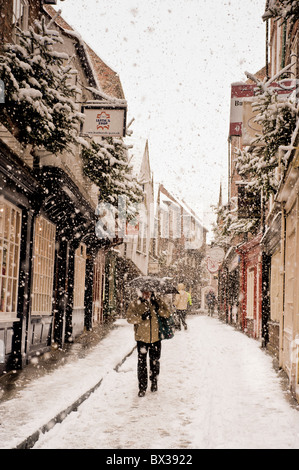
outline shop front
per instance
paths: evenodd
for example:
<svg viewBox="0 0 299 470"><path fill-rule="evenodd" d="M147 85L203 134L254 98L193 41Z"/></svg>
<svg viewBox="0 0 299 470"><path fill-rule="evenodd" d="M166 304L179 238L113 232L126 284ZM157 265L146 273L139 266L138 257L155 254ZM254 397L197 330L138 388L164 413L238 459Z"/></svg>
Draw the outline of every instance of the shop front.
<svg viewBox="0 0 299 470"><path fill-rule="evenodd" d="M23 162L3 143L0 149L0 286L0 374L13 367L18 368L26 361L28 346L28 321L30 297L32 261L32 243L38 196L40 188L29 168L24 166Z"/></svg>
<svg viewBox="0 0 299 470"><path fill-rule="evenodd" d="M253 239L238 246L237 251L240 256L240 297L241 329L251 337L258 339L262 337L262 254L260 242L261 240L261 235L258 235Z"/></svg>

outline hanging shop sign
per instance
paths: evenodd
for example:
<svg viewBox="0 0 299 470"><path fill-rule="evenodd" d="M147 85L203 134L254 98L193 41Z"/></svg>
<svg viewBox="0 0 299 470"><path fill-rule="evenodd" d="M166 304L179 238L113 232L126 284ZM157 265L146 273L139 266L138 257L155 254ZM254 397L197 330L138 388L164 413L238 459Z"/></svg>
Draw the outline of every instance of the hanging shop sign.
<svg viewBox="0 0 299 470"><path fill-rule="evenodd" d="M224 260L225 255L225 251L221 247L217 246L213 246L207 250L207 256L214 261L220 263Z"/></svg>
<svg viewBox="0 0 299 470"><path fill-rule="evenodd" d="M254 97L257 93L259 89L256 84L250 84L238 83L231 85L231 97L230 120L229 136L244 136L244 130L245 132L246 143L242 143L245 145L249 145L251 140L253 139L260 130L259 126L254 121L255 116L252 110L252 104L254 100ZM275 89L276 95L280 95L280 99L289 95L295 90L296 84L296 80L282 80L284 81L270 83L270 87ZM244 103L246 103L245 117L244 116ZM246 129L244 129L244 124L243 117L246 125Z"/></svg>
<svg viewBox="0 0 299 470"><path fill-rule="evenodd" d="M206 260L206 262L208 271L212 274L216 274L218 271L222 263L225 256L225 252L224 251L221 247L216 246L211 248L207 251Z"/></svg>
<svg viewBox="0 0 299 470"><path fill-rule="evenodd" d="M127 108L126 104L120 105L114 105L108 102L101 101L85 105L82 108L82 113L84 114L85 118L84 122L81 127L81 135L86 136L118 137L124 137L126 129L126 120Z"/></svg>
<svg viewBox="0 0 299 470"><path fill-rule="evenodd" d="M220 265L220 263L207 257L206 259L207 267L208 271L212 274L216 274L218 272Z"/></svg>
<svg viewBox="0 0 299 470"><path fill-rule="evenodd" d="M247 97L252 97L254 94L254 89L257 85L237 84L233 84L231 87L231 97L230 120L230 125L229 136L242 136L242 131L243 109L243 99Z"/></svg>
<svg viewBox="0 0 299 470"><path fill-rule="evenodd" d="M257 137L262 134L262 126L258 124L255 120L258 114L258 113L253 107L254 98L246 98L243 102L242 130L242 144L245 146L249 146L256 141ZM263 140L259 141L259 146L264 145Z"/></svg>

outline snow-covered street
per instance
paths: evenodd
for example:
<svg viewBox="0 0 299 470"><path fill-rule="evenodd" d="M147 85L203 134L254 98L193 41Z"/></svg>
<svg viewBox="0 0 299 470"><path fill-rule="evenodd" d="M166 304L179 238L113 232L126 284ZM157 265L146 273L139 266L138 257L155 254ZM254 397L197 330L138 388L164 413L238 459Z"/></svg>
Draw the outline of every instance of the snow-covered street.
<svg viewBox="0 0 299 470"><path fill-rule="evenodd" d="M22 439L42 426L103 378L101 384L77 410L69 414L63 421L41 436L35 445L35 449L232 449L240 448L287 449L299 448L299 412L291 404L281 386L280 380L272 365L272 358L261 349L259 343L216 319L201 315L188 316L188 330L177 332L174 339L163 342L158 393L147 392L144 398L137 397L136 349L116 371L115 366L134 348L133 329L125 320L118 320L117 327L89 353L87 357L61 367L54 372L32 383L15 398L0 405L1 418L0 435L1 448L15 447Z"/></svg>

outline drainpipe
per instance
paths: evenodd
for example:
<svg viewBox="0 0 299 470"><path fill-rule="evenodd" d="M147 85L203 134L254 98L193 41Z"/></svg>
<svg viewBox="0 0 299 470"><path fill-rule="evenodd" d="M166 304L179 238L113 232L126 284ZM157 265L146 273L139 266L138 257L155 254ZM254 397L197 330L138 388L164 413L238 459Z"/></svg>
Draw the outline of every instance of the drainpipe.
<svg viewBox="0 0 299 470"><path fill-rule="evenodd" d="M285 21L283 25L283 36L282 51L281 68L282 70L285 66L286 56L286 44L287 26L287 22Z"/></svg>
<svg viewBox="0 0 299 470"><path fill-rule="evenodd" d="M229 136L228 141L228 202L230 202L231 194L231 139Z"/></svg>
<svg viewBox="0 0 299 470"><path fill-rule="evenodd" d="M285 301L285 278L286 260L285 256L286 226L286 217L285 210L283 204L281 205L282 219L281 236L281 257L283 269L282 276L283 276L282 281L283 286L282 311L280 317L280 322L279 343L279 367L283 367L284 336L284 323Z"/></svg>
<svg viewBox="0 0 299 470"><path fill-rule="evenodd" d="M265 50L266 60L266 73L267 81L268 81L270 77L269 74L269 20L266 20L266 46Z"/></svg>

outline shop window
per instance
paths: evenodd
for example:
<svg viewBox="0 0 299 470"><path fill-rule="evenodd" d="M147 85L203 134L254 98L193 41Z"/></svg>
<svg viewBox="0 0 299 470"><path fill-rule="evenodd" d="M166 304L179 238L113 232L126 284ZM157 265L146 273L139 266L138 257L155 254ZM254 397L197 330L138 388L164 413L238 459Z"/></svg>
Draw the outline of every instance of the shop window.
<svg viewBox="0 0 299 470"><path fill-rule="evenodd" d="M103 307L104 296L105 282L105 257L104 252L100 250L97 254L94 264L93 292L93 323L102 321Z"/></svg>
<svg viewBox="0 0 299 470"><path fill-rule="evenodd" d="M33 267L32 309L31 310L32 315L52 315L53 284L54 268L55 246L55 234L56 230L55 225L50 222L42 216L38 216L35 221L34 236Z"/></svg>
<svg viewBox="0 0 299 470"><path fill-rule="evenodd" d="M74 285L73 304L73 308L84 308L85 288L85 283L86 261L86 244L81 243L79 247L75 251L75 258Z"/></svg>
<svg viewBox="0 0 299 470"><path fill-rule="evenodd" d="M21 211L16 207L4 200L0 198L0 319L16 318L17 312L18 280L19 272L20 243L21 235Z"/></svg>
<svg viewBox="0 0 299 470"><path fill-rule="evenodd" d="M249 268L247 274L247 318L252 319L254 318L254 304L255 300L254 295L254 268Z"/></svg>

